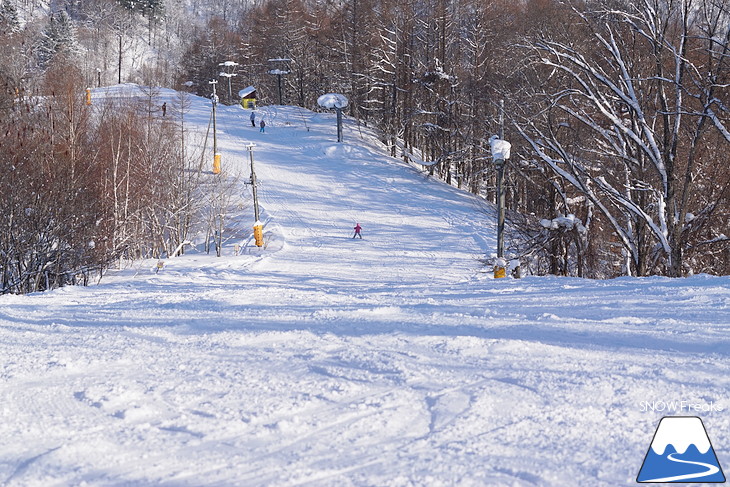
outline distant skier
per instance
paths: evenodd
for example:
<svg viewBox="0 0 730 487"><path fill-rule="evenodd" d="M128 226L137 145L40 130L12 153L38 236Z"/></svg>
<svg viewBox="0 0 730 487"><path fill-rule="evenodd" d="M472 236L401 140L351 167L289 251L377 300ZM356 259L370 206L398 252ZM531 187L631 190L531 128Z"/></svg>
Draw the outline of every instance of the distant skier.
<svg viewBox="0 0 730 487"><path fill-rule="evenodd" d="M261 119L260 124L260 132L262 133L266 132L265 131L266 124L264 119Z"/></svg>
<svg viewBox="0 0 730 487"><path fill-rule="evenodd" d="M252 127L256 127L255 118L256 116L254 111L252 111L251 114L250 119Z"/></svg>
<svg viewBox="0 0 730 487"><path fill-rule="evenodd" d="M356 223L356 225L354 228L355 233L354 234L352 238L358 237L361 239L362 239L361 230L362 228L359 223Z"/></svg>
<svg viewBox="0 0 730 487"><path fill-rule="evenodd" d="M165 117L166 115L167 105L165 101L162 105L161 109L162 111L162 116Z"/></svg>

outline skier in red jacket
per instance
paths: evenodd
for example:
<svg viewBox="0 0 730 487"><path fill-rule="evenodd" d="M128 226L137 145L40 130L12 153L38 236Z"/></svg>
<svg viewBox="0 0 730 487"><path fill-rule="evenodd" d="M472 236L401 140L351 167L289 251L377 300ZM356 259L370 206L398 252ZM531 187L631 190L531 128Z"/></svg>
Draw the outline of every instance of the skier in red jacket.
<svg viewBox="0 0 730 487"><path fill-rule="evenodd" d="M356 223L356 226L354 227L355 233L352 238L358 237L361 239L362 239L361 230L362 228L359 223Z"/></svg>

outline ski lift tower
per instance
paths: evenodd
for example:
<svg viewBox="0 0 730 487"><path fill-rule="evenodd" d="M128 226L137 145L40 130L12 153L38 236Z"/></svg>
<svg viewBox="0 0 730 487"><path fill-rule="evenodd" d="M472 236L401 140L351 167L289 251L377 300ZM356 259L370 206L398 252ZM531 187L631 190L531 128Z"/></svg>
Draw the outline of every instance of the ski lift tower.
<svg viewBox="0 0 730 487"><path fill-rule="evenodd" d="M226 61L218 65L226 70L219 73L219 77L224 77L228 79L228 102L230 103L232 99L232 95L231 78L238 75L234 72L239 63L232 61Z"/></svg>
<svg viewBox="0 0 730 487"><path fill-rule="evenodd" d="M271 68L268 72L269 74L277 76L279 105L283 105L283 99L282 76L286 75L290 73L289 64L291 63L291 59L287 58L274 58L268 60Z"/></svg>

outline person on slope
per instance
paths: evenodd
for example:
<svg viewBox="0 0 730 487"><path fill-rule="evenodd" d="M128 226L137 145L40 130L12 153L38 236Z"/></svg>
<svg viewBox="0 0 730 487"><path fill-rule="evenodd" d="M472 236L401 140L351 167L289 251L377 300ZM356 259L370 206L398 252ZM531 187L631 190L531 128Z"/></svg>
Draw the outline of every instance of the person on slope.
<svg viewBox="0 0 730 487"><path fill-rule="evenodd" d="M266 124L264 119L261 119L260 124L260 132L264 133L265 132L265 128Z"/></svg>
<svg viewBox="0 0 730 487"><path fill-rule="evenodd" d="M356 225L354 228L355 233L354 234L352 238L358 237L361 239L362 239L361 230L362 228L359 223L356 223Z"/></svg>
<svg viewBox="0 0 730 487"><path fill-rule="evenodd" d="M252 111L250 117L250 119L252 127L256 127L256 123L255 122L256 115L254 111Z"/></svg>

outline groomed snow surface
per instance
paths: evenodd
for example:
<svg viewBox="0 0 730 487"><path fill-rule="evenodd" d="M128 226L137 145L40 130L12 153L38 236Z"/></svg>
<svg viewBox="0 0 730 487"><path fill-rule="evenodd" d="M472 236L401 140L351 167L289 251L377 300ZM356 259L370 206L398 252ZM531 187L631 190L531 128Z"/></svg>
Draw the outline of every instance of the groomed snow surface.
<svg viewBox="0 0 730 487"><path fill-rule="evenodd" d="M659 420L666 415L701 415L722 467L730 465L730 278L701 276L684 279L629 278L601 281L548 277L494 280L479 260L495 249L493 209L387 155L369 129L346 119L344 144L336 144L335 115L277 106L258 110L267 121L266 134L249 126L249 110L219 106L219 141L224 178L236 178L246 203L230 210L222 257L204 254L201 235L183 257L166 259L164 269L155 274L156 261L136 262L107 274L98 285L23 296L0 295L0 485L5 486L610 486L633 485ZM248 141L253 142L266 247L258 250L252 243L253 210L248 186ZM204 135L210 117L210 101L196 97L186 122ZM134 86L94 91L95 99L135 90ZM364 238L352 240L353 227L360 222ZM172 104L175 94L162 90L163 99Z"/></svg>

